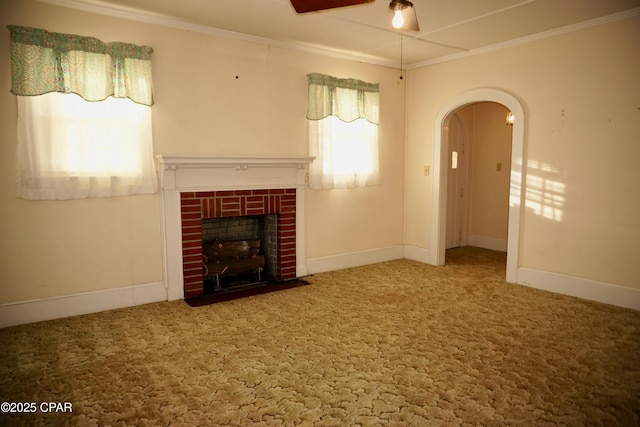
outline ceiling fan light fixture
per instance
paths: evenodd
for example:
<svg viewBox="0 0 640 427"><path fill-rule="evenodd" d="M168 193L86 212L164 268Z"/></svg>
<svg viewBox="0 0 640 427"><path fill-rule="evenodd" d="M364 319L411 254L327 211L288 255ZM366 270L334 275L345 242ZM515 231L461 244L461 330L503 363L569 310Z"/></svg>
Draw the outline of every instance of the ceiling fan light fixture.
<svg viewBox="0 0 640 427"><path fill-rule="evenodd" d="M419 31L419 27L417 20L413 3L408 0L391 0L389 4L389 10L393 12L394 16L392 20L392 26L396 29L408 29L416 31Z"/></svg>
<svg viewBox="0 0 640 427"><path fill-rule="evenodd" d="M402 10L398 9L394 11L394 16L392 20L392 26L397 29L401 29L404 24L404 19L402 15Z"/></svg>
<svg viewBox="0 0 640 427"><path fill-rule="evenodd" d="M391 0L390 4L389 5L389 9L393 11L397 11L399 10L401 11L409 7L413 7L413 3L407 0Z"/></svg>

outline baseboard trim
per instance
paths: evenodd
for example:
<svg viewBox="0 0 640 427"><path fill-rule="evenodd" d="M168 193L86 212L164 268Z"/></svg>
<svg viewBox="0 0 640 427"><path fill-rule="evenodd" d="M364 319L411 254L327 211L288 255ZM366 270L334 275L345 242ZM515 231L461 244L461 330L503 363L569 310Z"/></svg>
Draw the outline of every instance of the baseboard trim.
<svg viewBox="0 0 640 427"><path fill-rule="evenodd" d="M404 256L404 246L394 246L370 250L347 253L323 257L311 258L306 260L308 274L312 274L342 269L355 267L389 261L397 259L402 259Z"/></svg>
<svg viewBox="0 0 640 427"><path fill-rule="evenodd" d="M479 235L475 235L471 234L473 235L469 235L469 241L468 246L472 246L487 249L504 252L508 251L507 250L507 240Z"/></svg>
<svg viewBox="0 0 640 427"><path fill-rule="evenodd" d="M4 304L0 305L0 328L86 314L168 300L164 282L154 282L145 284L73 294L55 297Z"/></svg>
<svg viewBox="0 0 640 427"><path fill-rule="evenodd" d="M145 284L81 293L49 298L11 303L0 305L0 328L86 314L168 300L164 283L158 282ZM521 266L518 270L518 284L552 292L604 303L640 311L640 289L632 288L527 268ZM364 251L307 259L307 271L311 274L348 268L405 258L430 264L430 250L411 246L395 246Z"/></svg>
<svg viewBox="0 0 640 427"><path fill-rule="evenodd" d="M407 245L404 248L404 258L428 264L434 265L435 261L432 258L432 252L428 249Z"/></svg>
<svg viewBox="0 0 640 427"><path fill-rule="evenodd" d="M640 311L640 289L627 287L616 285L554 273L522 267L518 268L517 283L522 285L566 295L613 305L625 308L629 308Z"/></svg>

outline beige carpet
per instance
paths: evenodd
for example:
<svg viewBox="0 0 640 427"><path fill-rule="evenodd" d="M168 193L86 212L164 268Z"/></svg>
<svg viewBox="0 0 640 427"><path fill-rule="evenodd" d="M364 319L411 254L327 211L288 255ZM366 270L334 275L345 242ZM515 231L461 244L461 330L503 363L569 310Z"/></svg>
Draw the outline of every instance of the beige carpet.
<svg viewBox="0 0 640 427"><path fill-rule="evenodd" d="M16 415L0 414L1 425L160 426L228 425L403 426L455 425L514 426L635 426L640 424L640 312L600 304L504 283L505 254L471 248L449 251L446 266L434 267L403 260L309 276L311 285L192 309L183 301L167 302L0 330L1 402L71 402L72 414L37 413Z"/></svg>

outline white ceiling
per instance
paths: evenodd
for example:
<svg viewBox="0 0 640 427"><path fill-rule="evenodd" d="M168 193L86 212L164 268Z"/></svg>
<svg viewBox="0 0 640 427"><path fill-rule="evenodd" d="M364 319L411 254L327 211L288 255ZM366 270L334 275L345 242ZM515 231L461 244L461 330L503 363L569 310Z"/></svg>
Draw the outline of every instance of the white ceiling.
<svg viewBox="0 0 640 427"><path fill-rule="evenodd" d="M357 60L391 66L399 66L402 37L402 60L404 67L411 68L496 48L613 20L640 13L640 0L413 0L420 26L420 32L403 31L402 35L391 27L392 14L388 9L388 0L377 0L372 3L298 15L287 0L42 0L48 2L95 12L237 37L294 48L314 51Z"/></svg>

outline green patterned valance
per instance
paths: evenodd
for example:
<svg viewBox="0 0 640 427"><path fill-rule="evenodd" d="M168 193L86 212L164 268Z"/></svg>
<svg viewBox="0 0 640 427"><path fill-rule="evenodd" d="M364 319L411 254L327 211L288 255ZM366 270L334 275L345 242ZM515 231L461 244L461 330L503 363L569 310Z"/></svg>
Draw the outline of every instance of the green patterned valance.
<svg viewBox="0 0 640 427"><path fill-rule="evenodd" d="M307 120L320 120L332 115L337 117L346 122L351 122L358 119L363 118L374 124L379 124L379 84L369 83L354 79L343 79L321 74L313 73L307 75L308 81L308 99Z"/></svg>
<svg viewBox="0 0 640 427"><path fill-rule="evenodd" d="M152 48L119 42L105 43L95 38L68 34L54 33L40 29L10 25L11 49L12 93L23 96L40 95L51 92L75 93L89 101L101 101L110 96L117 98L129 98L135 102L149 106L153 104L151 61Z"/></svg>

